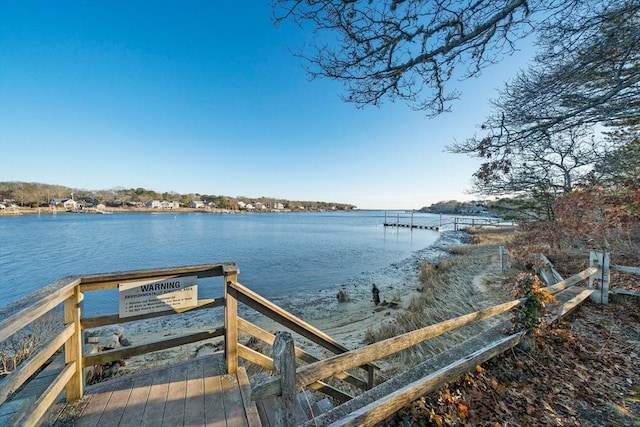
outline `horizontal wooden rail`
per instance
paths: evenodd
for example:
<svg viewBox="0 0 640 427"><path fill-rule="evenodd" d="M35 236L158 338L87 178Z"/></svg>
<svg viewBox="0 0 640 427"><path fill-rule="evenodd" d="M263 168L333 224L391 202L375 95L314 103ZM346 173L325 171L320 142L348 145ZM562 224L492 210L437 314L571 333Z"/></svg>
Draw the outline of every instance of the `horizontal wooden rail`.
<svg viewBox="0 0 640 427"><path fill-rule="evenodd" d="M522 303L524 300L515 300L478 311L410 332L341 354L331 357L322 361L300 367L296 372L296 387L301 387L333 375L337 372L345 371L399 352L427 340L462 327L497 315L506 312ZM253 397L257 400L280 394L280 380L275 377L256 386L253 390Z"/></svg>
<svg viewBox="0 0 640 427"><path fill-rule="evenodd" d="M81 319L81 324L83 329L89 329L97 327L149 319L181 313L224 306L225 302L224 298L221 297L213 299L205 299L198 301L198 306L175 310L168 310L123 318L119 317L119 315L108 315L90 318L85 318Z"/></svg>
<svg viewBox="0 0 640 427"><path fill-rule="evenodd" d="M34 404L31 411L22 423L25 426L36 426L49 408L55 401L62 391L66 386L76 372L76 362L72 362L67 364L45 391L39 397Z"/></svg>
<svg viewBox="0 0 640 427"><path fill-rule="evenodd" d="M0 384L0 404L6 401L8 397L20 387L48 361L64 344L74 333L75 325L69 323L61 332L34 355L33 355L17 369L10 373Z"/></svg>
<svg viewBox="0 0 640 427"><path fill-rule="evenodd" d="M561 310L548 319L546 323L551 323L560 318L565 316L573 311L587 298L594 292L594 289L586 289L586 288L577 295L562 305Z"/></svg>
<svg viewBox="0 0 640 427"><path fill-rule="evenodd" d="M257 338L270 345L273 345L276 336L241 318L238 318L238 325L239 329ZM346 372L337 372L334 376L339 379L349 383L363 390L366 390L368 386L367 382L353 375ZM294 347L295 357L307 363L314 363L320 361L320 359L297 347Z"/></svg>
<svg viewBox="0 0 640 427"><path fill-rule="evenodd" d="M504 338L489 345L439 370L404 387L349 414L345 417L331 424L332 427L367 427L375 425L411 402L437 389L442 385L473 369L477 365L483 363L510 348L518 344L525 332L524 331Z"/></svg>
<svg viewBox="0 0 640 427"><path fill-rule="evenodd" d="M29 305L18 312L10 316L0 323L0 342L4 341L48 312L60 305L73 294L75 286L80 283L80 278L72 276L60 280L51 285L53 289L51 293Z"/></svg>
<svg viewBox="0 0 640 427"><path fill-rule="evenodd" d="M88 366L104 364L113 361L175 347L200 341L217 337L223 336L225 331L223 327L220 328L172 337L156 341L149 343L132 346L122 347L83 357L83 366Z"/></svg>
<svg viewBox="0 0 640 427"><path fill-rule="evenodd" d="M610 269L622 272L630 273L635 274L640 274L640 267L623 266L617 265L610 265Z"/></svg>
<svg viewBox="0 0 640 427"><path fill-rule="evenodd" d="M236 263L231 262L226 263L210 264L188 266L137 270L125 272L109 273L105 273L82 276L81 281L81 292L115 288L121 283L133 281L148 280L161 280L179 277L194 275L200 278L223 276L226 272L237 269Z"/></svg>
<svg viewBox="0 0 640 427"><path fill-rule="evenodd" d="M587 279L598 271L598 267L590 267L586 269L569 278L555 284L542 289L549 291L551 294L555 294L572 286L573 286L583 280Z"/></svg>
<svg viewBox="0 0 640 427"><path fill-rule="evenodd" d="M229 293L239 301L304 337L336 354L344 353L349 351L349 349L340 344L328 335L320 330L298 318L290 313L242 285L238 283L229 283ZM361 368L369 371L370 365L364 364Z"/></svg>
<svg viewBox="0 0 640 427"><path fill-rule="evenodd" d="M273 359L239 343L238 348L238 355L243 358L264 368L270 370L275 370ZM354 398L352 396L321 381L318 381L308 386L313 390L318 391L343 403Z"/></svg>

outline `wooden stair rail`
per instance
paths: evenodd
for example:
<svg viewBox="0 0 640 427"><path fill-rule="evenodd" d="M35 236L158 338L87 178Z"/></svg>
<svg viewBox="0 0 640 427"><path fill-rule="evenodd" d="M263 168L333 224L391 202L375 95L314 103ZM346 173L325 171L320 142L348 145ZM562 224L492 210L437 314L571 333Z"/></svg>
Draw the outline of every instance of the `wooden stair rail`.
<svg viewBox="0 0 640 427"><path fill-rule="evenodd" d="M298 318L280 307L239 283L229 283L228 290L229 295L241 302L291 330L334 353L339 354L349 352L349 349L340 344L328 335L320 330ZM376 367L368 363L355 366L362 368L368 372L368 387L373 387L373 369Z"/></svg>
<svg viewBox="0 0 640 427"><path fill-rule="evenodd" d="M454 318L437 324L432 325L341 354L329 358L321 361L300 367L296 372L296 387L302 387L335 374L382 358L399 352L427 340L475 322L483 320L505 312L521 304L525 300L516 300ZM274 377L256 386L253 390L253 398L257 400L277 395L281 392L278 379Z"/></svg>
<svg viewBox="0 0 640 427"><path fill-rule="evenodd" d="M273 345L276 336L241 318L238 318L238 324L241 331L245 332L270 345ZM347 372L340 372L333 376L348 383L349 383L363 390L367 389L368 383ZM320 359L305 351L297 347L294 347L295 357L307 363L312 363L320 361Z"/></svg>
<svg viewBox="0 0 640 427"><path fill-rule="evenodd" d="M512 347L518 344L526 332L522 331L499 340L439 370L404 387L351 413L347 416L331 424L332 427L367 427L374 426L409 403L434 390L446 383L473 369L476 365L481 364Z"/></svg>
<svg viewBox="0 0 640 427"><path fill-rule="evenodd" d="M511 301L451 319L394 337L363 347L331 357L322 361L303 366L296 370L296 387L302 387L333 375L337 372L348 370L399 352L422 342L459 328L506 312L523 303L525 299ZM278 379L274 377L256 386L253 391L253 399L263 399L267 397L277 395L281 392ZM559 292L587 278L598 269L591 267L555 285L545 288L553 293Z"/></svg>

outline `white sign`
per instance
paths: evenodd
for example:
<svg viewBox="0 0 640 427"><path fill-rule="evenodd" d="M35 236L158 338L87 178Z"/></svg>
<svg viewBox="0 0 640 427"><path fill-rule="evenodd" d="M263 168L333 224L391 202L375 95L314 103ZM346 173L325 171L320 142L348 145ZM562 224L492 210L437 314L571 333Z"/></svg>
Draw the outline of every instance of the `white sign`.
<svg viewBox="0 0 640 427"><path fill-rule="evenodd" d="M122 318L163 311L181 309L197 306L197 276L189 276L157 281L143 281L123 283L119 284L119 317Z"/></svg>

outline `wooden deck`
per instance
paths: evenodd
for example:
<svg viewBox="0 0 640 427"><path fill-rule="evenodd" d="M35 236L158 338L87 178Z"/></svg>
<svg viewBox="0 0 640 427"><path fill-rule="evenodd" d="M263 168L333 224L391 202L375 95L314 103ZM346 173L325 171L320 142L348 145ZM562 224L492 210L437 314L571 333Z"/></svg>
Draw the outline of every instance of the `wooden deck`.
<svg viewBox="0 0 640 427"><path fill-rule="evenodd" d="M57 416L53 415L48 424L52 426L76 426L80 427L107 426L233 426L261 426L256 406L250 399L250 385L244 368L240 365L237 375L225 375L223 354L212 355L87 387L84 397L78 401L65 405Z"/></svg>

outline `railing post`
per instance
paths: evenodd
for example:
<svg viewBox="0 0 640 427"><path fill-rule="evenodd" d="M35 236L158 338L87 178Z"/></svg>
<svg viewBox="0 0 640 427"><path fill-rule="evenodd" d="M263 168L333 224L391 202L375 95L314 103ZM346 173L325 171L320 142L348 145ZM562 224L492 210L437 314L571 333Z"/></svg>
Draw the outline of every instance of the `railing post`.
<svg viewBox="0 0 640 427"><path fill-rule="evenodd" d="M282 394L277 398L281 402L276 402L275 423L278 426L288 427L297 425L296 420L296 408L297 400L296 396L295 379L296 372L294 346L293 338L289 332L281 331L276 334L273 346L273 354L274 366L280 378Z"/></svg>
<svg viewBox="0 0 640 427"><path fill-rule="evenodd" d="M81 316L81 303L83 299L83 295L80 291L80 287L76 285L73 293L69 298L64 301L64 320L65 326L71 323L74 323L74 333L65 343L65 364L75 363L75 373L71 378L65 389L67 401L77 400L83 396L83 384L84 380L83 376L82 349L82 333L80 320Z"/></svg>
<svg viewBox="0 0 640 427"><path fill-rule="evenodd" d="M607 305L608 303L608 298L610 275L610 253L608 252L592 250L590 253L590 266L594 266L598 267L598 271L593 275L589 277L588 284L589 288L595 288L595 291L592 293L590 298L597 303ZM593 282L597 280L597 284Z"/></svg>
<svg viewBox="0 0 640 427"><path fill-rule="evenodd" d="M230 290L230 284L237 282L237 271L229 272L225 272L224 277L225 284L224 287L225 307L224 311L225 333L225 355L227 374L234 374L237 372L238 362L238 332L237 309L237 298L234 290Z"/></svg>

